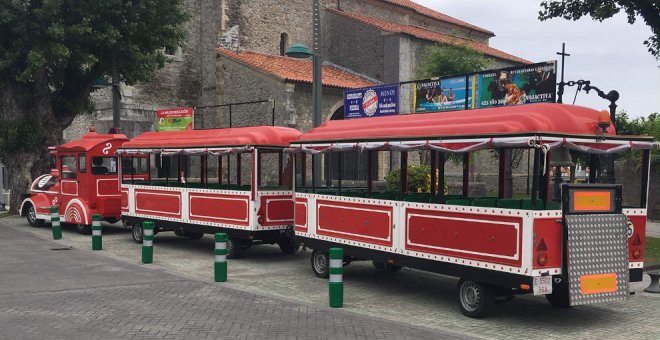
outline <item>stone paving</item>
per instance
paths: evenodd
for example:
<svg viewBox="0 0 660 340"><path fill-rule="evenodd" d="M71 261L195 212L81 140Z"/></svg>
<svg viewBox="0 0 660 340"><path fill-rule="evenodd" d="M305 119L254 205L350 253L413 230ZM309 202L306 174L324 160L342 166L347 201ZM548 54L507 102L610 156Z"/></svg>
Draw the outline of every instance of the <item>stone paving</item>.
<svg viewBox="0 0 660 340"><path fill-rule="evenodd" d="M468 336L487 338L513 338L534 337L551 339L568 338L619 338L660 339L660 296L642 292L650 280L645 274L645 282L632 284L631 290L637 293L624 302L578 307L567 310L553 309L543 297L519 296L512 301L497 306L493 316L481 320L465 318L457 308L455 288L458 279L418 271L405 269L395 274L379 271L366 262L357 262L345 267L345 310L407 324L441 330L447 330ZM310 252L293 255L283 255L276 246L255 246L245 251L242 258L229 261L229 281L224 286L248 292L268 295L321 307L327 305L327 280L315 278L310 269ZM184 275L208 282L212 282L213 252L213 238L209 235L198 241L177 237L170 233L163 233L156 236L154 244L154 267ZM134 263L139 263L140 246L130 239L130 232L117 225L104 227L104 255ZM69 229L65 229L63 239L57 243L83 249L91 249L90 236L80 235ZM50 239L50 228L30 228L23 218L12 217L3 219L20 229Z"/></svg>
<svg viewBox="0 0 660 340"><path fill-rule="evenodd" d="M157 267L135 265L84 250L72 249L55 242L45 240L9 227L0 220L0 327L0 339L263 339L311 339L418 339L457 338L456 334L412 326L325 307L289 301L178 276Z"/></svg>

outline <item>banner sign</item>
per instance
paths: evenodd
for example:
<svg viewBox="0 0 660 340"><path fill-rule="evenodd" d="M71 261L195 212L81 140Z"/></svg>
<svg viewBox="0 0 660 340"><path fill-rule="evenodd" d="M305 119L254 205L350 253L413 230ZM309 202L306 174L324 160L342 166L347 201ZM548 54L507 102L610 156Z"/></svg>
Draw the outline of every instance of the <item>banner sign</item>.
<svg viewBox="0 0 660 340"><path fill-rule="evenodd" d="M371 117L378 116L394 115L398 114L399 92L399 84L393 84L374 87L349 90L344 91L344 119Z"/></svg>
<svg viewBox="0 0 660 340"><path fill-rule="evenodd" d="M466 96L468 101L468 107L472 106L471 77L463 76L453 77L427 81L423 81L415 83L414 96L414 112L433 112L462 110L466 109Z"/></svg>
<svg viewBox="0 0 660 340"><path fill-rule="evenodd" d="M176 108L172 109L157 110L157 118L156 131L160 132L163 131L174 131L193 130L193 108Z"/></svg>
<svg viewBox="0 0 660 340"><path fill-rule="evenodd" d="M414 97L414 112L435 112L471 109L545 102L556 102L556 61L546 62L487 71L475 74L419 81L415 82Z"/></svg>
<svg viewBox="0 0 660 340"><path fill-rule="evenodd" d="M544 102L555 102L556 96L556 63L553 61L497 70L476 74L477 99L475 108L483 108Z"/></svg>

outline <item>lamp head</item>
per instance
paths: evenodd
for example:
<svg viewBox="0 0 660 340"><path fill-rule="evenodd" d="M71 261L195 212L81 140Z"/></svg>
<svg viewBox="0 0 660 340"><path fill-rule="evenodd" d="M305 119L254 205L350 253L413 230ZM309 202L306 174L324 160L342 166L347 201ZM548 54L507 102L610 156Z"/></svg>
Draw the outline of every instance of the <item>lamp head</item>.
<svg viewBox="0 0 660 340"><path fill-rule="evenodd" d="M313 56L313 52L307 47L305 45L299 44L293 44L287 49L285 53L288 57L297 58L308 58L312 56Z"/></svg>
<svg viewBox="0 0 660 340"><path fill-rule="evenodd" d="M607 110L603 110L599 112L598 123L598 127L602 129L603 134L605 134L607 129L611 126L610 115L610 114Z"/></svg>

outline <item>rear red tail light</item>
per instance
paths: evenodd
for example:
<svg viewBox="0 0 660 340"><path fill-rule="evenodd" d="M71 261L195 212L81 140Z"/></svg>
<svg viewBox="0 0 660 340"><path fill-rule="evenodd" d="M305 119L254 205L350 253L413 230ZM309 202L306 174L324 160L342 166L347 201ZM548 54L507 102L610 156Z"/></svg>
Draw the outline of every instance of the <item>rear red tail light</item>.
<svg viewBox="0 0 660 340"><path fill-rule="evenodd" d="M635 249L633 252L633 258L638 259L640 258L641 254L640 250L639 249Z"/></svg>
<svg viewBox="0 0 660 340"><path fill-rule="evenodd" d="M537 258L537 262L540 266L544 266L547 262L547 255L544 253L540 253L542 254L538 254Z"/></svg>

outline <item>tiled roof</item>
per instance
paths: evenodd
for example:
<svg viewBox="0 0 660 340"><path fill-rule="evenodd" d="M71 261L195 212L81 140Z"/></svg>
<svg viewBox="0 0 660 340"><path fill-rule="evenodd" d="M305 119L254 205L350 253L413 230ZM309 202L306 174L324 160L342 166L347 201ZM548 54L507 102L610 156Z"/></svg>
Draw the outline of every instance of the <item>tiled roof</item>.
<svg viewBox="0 0 660 340"><path fill-rule="evenodd" d="M492 35L492 36L496 35L493 32L477 26L468 23L463 21L433 10L416 3L410 0L381 0L381 1L398 6L413 10L417 13L431 18L461 26Z"/></svg>
<svg viewBox="0 0 660 340"><path fill-rule="evenodd" d="M420 39L451 45L466 45L471 48L484 54L489 56L521 63L528 64L531 62L522 58L515 56L494 48L482 43L467 39L459 38L433 31L414 26L401 24L350 13L333 9L327 9L327 11L358 21L362 23L390 33L401 33L410 35Z"/></svg>
<svg viewBox="0 0 660 340"><path fill-rule="evenodd" d="M215 50L220 54L253 68L272 75L283 80L297 82L312 83L313 77L312 73L313 69L312 63L307 60L265 54L249 51L240 51L239 53L221 48ZM324 65L322 75L322 84L325 86L341 88L356 88L367 87L375 85L374 83L358 76L338 69L330 66Z"/></svg>

